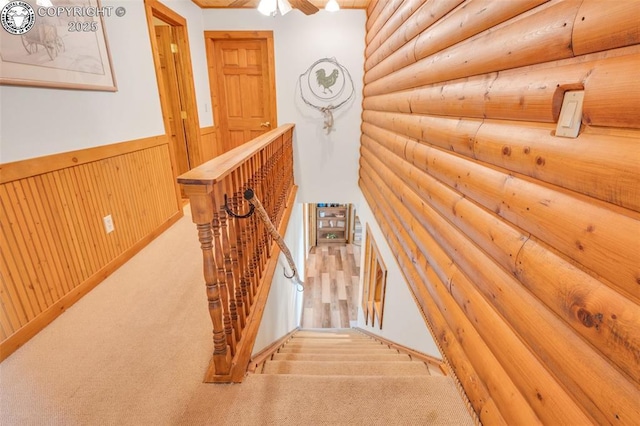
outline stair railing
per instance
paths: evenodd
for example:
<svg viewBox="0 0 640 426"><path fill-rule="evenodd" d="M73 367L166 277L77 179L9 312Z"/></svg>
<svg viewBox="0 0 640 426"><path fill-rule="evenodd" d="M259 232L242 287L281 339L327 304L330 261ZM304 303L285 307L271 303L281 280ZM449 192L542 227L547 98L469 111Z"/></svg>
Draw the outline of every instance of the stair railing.
<svg viewBox="0 0 640 426"><path fill-rule="evenodd" d="M260 218L253 214L253 206L243 198L245 191L251 189L262 202L264 209L281 234L284 234L295 196L296 189L293 178L293 162L292 137L294 125L290 124L279 127L209 161L178 177L178 181L189 198L192 218L196 226L203 256L203 272L210 315L213 327L213 355L205 378L205 382L241 382L246 372L276 265L279 249Z"/></svg>

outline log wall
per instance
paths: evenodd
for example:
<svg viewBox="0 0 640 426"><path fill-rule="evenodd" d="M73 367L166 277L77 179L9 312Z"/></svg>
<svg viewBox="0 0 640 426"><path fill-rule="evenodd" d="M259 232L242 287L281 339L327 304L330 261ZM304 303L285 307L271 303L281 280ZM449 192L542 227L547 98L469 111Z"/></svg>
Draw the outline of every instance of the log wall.
<svg viewBox="0 0 640 426"><path fill-rule="evenodd" d="M482 421L489 424L635 424L640 418L640 102L640 26L640 1L603 2L595 0L500 0L406 0L371 3L368 13L360 171L360 186L398 261L435 338ZM563 96L567 90L585 90L581 131L575 139L554 136Z"/></svg>
<svg viewBox="0 0 640 426"><path fill-rule="evenodd" d="M0 360L4 359L53 320L170 225L183 215L172 173L169 146L164 135L139 140L0 165ZM115 230L108 234L104 230L102 217L112 215Z"/></svg>

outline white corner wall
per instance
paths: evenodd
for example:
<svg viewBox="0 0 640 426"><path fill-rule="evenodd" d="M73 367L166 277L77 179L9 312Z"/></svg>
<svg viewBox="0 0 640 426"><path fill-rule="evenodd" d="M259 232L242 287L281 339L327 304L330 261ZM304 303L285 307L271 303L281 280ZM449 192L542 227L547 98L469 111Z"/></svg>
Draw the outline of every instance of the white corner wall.
<svg viewBox="0 0 640 426"><path fill-rule="evenodd" d="M357 204L356 209L362 225L362 240L363 246L361 264L363 264L366 226L368 223L387 270L387 280L384 306L383 327L366 325L362 308L358 305L358 318L357 322L359 327L397 343L435 357L443 358L435 343L413 298L411 292L390 248L387 243L363 195L361 201ZM362 296L362 283L361 281L359 301Z"/></svg>
<svg viewBox="0 0 640 426"><path fill-rule="evenodd" d="M274 34L278 123L295 123L294 143L295 181L300 186L299 201L303 203L327 202L350 203L359 198L358 179L358 168L364 60L366 11L362 10L342 10L336 13L330 13L323 10L309 17L294 9L287 16L266 17L253 10L236 10L207 9L203 11L205 30L272 30ZM325 57L335 57L337 61L347 68L354 82L355 98L335 113L335 130L327 136L323 129L323 118L320 112L304 104L296 90L298 79L315 61Z"/></svg>
<svg viewBox="0 0 640 426"><path fill-rule="evenodd" d="M253 355L258 353L287 334L300 324L302 309L302 293L297 291L291 280L287 279L283 273L282 265L288 265L284 256L280 255L277 267L254 346ZM303 234L303 205L297 201L293 209L284 239L291 252L298 270L302 276L304 275L305 253ZM289 266L286 270L290 272Z"/></svg>
<svg viewBox="0 0 640 426"><path fill-rule="evenodd" d="M0 164L57 153L70 151L164 134L164 130L143 0L118 1L103 0L103 6L125 7L127 12L123 18L113 16L105 18L105 26L118 88L118 92L52 89L17 86L0 86L0 109L2 113L0 129Z"/></svg>

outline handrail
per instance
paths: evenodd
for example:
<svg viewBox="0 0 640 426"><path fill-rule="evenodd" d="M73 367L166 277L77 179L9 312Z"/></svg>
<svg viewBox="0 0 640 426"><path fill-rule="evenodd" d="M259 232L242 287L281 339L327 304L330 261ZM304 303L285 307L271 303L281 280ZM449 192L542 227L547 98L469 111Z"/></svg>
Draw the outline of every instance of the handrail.
<svg viewBox="0 0 640 426"><path fill-rule="evenodd" d="M192 219L196 226L203 255L203 272L210 315L213 327L214 351L205 378L206 382L241 382L246 372L276 265L279 249L264 223L253 215L246 217L229 213L249 210L242 195L250 188L263 203L264 210L272 223L283 233L291 212L296 190L293 180L293 161L292 138L294 124L281 126L178 177L178 181L190 200Z"/></svg>
<svg viewBox="0 0 640 426"><path fill-rule="evenodd" d="M214 184L224 178L240 164L245 162L259 151L271 143L277 138L294 128L295 124L285 124L264 134L259 136L248 142L236 148L226 152L203 164L194 168L178 177L178 183L183 184Z"/></svg>

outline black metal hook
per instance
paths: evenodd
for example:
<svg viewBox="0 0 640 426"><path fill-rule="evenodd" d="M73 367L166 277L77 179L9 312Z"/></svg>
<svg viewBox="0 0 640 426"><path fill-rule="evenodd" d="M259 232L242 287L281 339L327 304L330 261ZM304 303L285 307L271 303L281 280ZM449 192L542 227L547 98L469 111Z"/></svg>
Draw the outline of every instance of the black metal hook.
<svg viewBox="0 0 640 426"><path fill-rule="evenodd" d="M226 193L224 196L225 205L223 206L226 212L232 217L241 219L248 218L253 215L255 208L253 204L250 204L250 208L249 212L243 215L237 214L232 211L231 210L228 205L227 198L228 200Z"/></svg>

